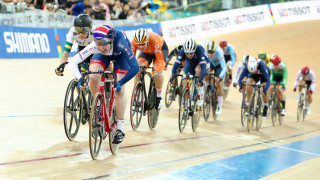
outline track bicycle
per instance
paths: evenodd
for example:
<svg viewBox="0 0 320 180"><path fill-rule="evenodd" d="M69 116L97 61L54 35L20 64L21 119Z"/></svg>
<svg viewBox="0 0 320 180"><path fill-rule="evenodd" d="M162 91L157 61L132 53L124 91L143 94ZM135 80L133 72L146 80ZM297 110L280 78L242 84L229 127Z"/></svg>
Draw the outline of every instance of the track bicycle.
<svg viewBox="0 0 320 180"><path fill-rule="evenodd" d="M178 118L179 131L182 133L186 125L187 121L190 117L191 115L191 123L193 132L195 132L199 124L200 118L200 116L201 106L197 105L197 102L199 99L198 91L196 87L196 78L200 79L199 78L199 76L188 75L184 75L182 79L186 79L187 83L185 88L183 89L179 106L179 120Z"/></svg>
<svg viewBox="0 0 320 180"><path fill-rule="evenodd" d="M173 85L171 81L170 83L170 79L173 77L171 76L168 82L166 89L165 100L165 104L168 109L172 103L172 101L175 101L177 95L179 95L179 100L180 100L182 88L181 80L179 84L179 82L177 78L176 77ZM180 74L184 66L180 65L177 71L177 74L173 76L177 77L180 76L182 77L182 75ZM173 64L169 64L167 65L171 65Z"/></svg>
<svg viewBox="0 0 320 180"><path fill-rule="evenodd" d="M254 88L250 97L249 104L246 117L247 125L248 132L251 132L254 122L256 121L256 130L259 131L261 127L262 121L262 112L263 108L262 95L261 88L263 88L264 87L259 85L261 84L248 84L245 86L251 86Z"/></svg>
<svg viewBox="0 0 320 180"><path fill-rule="evenodd" d="M243 89L241 101L241 122L242 126L245 126L246 122L247 118L246 120L246 114L245 116L248 107L246 105L246 98L247 94L246 89L246 80L242 80L243 85Z"/></svg>
<svg viewBox="0 0 320 180"><path fill-rule="evenodd" d="M88 120L90 116L90 109L92 97L91 93L87 85L84 90L79 89L77 85L79 81L76 79L72 79L69 83L66 92L64 102L63 114L64 126L65 133L67 137L70 141L73 141L76 136L78 132L80 127L80 123L85 124ZM64 69L65 65L69 62L66 62L59 66L59 70L60 68ZM85 77L87 83L89 81L88 77ZM88 64L84 64L87 66L88 68Z"/></svg>
<svg viewBox="0 0 320 180"><path fill-rule="evenodd" d="M149 129L153 130L156 126L158 121L159 111L156 107L157 93L156 87L155 84L154 79L150 72L147 72L147 69L152 69L152 72L156 70L152 67L140 66L141 72L140 76L140 80L136 83L133 89L131 100L130 111L130 118L132 129L135 130L138 128L141 122L142 116L145 116L147 113ZM150 80L148 95L146 89L145 76L148 76Z"/></svg>
<svg viewBox="0 0 320 180"><path fill-rule="evenodd" d="M215 120L217 119L217 115L215 114L217 107L217 102L218 104L217 97L217 88L215 84L215 80L214 73L207 73L208 79L208 84L205 91L203 107L203 114L205 121L208 121L208 119L210 115L210 110L212 110L213 119Z"/></svg>
<svg viewBox="0 0 320 180"><path fill-rule="evenodd" d="M82 78L89 74L102 74L101 78L100 89L94 96L92 101L92 105L89 123L89 144L90 152L92 159L97 159L99 154L102 142L109 134L109 145L111 152L115 155L119 148L119 144L114 142L114 137L117 130L117 120L115 108L114 104L115 96L115 88L117 85L117 75L113 72L100 70L98 71L89 71L82 73ZM110 74L112 78L108 77ZM83 81L80 83L83 84Z"/></svg>
<svg viewBox="0 0 320 180"><path fill-rule="evenodd" d="M300 121L302 115L302 119L304 122L308 109L308 101L307 86L305 85L299 85L297 86L302 87L302 89L300 93L299 94L298 100L297 117L297 121Z"/></svg>
<svg viewBox="0 0 320 180"><path fill-rule="evenodd" d="M273 126L275 126L277 118L278 117L279 124L281 125L283 121L283 116L281 115L282 105L280 99L280 92L278 91L279 85L279 83L275 83L277 84L271 84L273 87L273 92L271 96L271 98L269 104L269 111L271 111L271 117Z"/></svg>

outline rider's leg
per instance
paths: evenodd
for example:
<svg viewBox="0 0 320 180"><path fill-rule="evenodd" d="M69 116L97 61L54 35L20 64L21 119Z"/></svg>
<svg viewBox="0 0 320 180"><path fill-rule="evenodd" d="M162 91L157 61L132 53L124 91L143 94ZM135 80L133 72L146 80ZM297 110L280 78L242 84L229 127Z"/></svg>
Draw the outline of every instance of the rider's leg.
<svg viewBox="0 0 320 180"><path fill-rule="evenodd" d="M118 122L117 124L119 129L123 132L124 132L124 119L126 108L126 101L127 103L125 92L125 85L126 84L122 85L121 90L120 92L116 92L115 95L115 105L117 117ZM125 75L126 74L118 73L117 76L117 81L120 81Z"/></svg>
<svg viewBox="0 0 320 180"><path fill-rule="evenodd" d="M228 86L230 86L230 85L232 81L232 74L231 61L228 61L226 65L227 65L228 72L229 78Z"/></svg>
<svg viewBox="0 0 320 180"><path fill-rule="evenodd" d="M215 77L217 89L217 102L218 100L217 104L218 103L217 107L216 114L221 114L222 109L220 108L222 108L223 96L223 80L219 79L222 81L218 81L219 78L217 77Z"/></svg>
<svg viewBox="0 0 320 180"><path fill-rule="evenodd" d="M95 96L96 93L99 92L100 87L101 75L99 74L89 74L89 88L93 96ZM105 70L104 66L100 63L91 63L89 68L91 72L92 71Z"/></svg>
<svg viewBox="0 0 320 180"><path fill-rule="evenodd" d="M246 100L247 98L246 103L247 107L249 104L250 97L252 93L253 89L253 87L251 86L247 86L246 88L247 94ZM256 83L253 78L248 78L246 85L247 84L248 85L252 85Z"/></svg>
<svg viewBox="0 0 320 180"><path fill-rule="evenodd" d="M280 99L282 106L282 110L281 114L284 115L286 114L285 109L286 104L286 100L285 89L281 86L279 86L278 91L279 93L280 91Z"/></svg>

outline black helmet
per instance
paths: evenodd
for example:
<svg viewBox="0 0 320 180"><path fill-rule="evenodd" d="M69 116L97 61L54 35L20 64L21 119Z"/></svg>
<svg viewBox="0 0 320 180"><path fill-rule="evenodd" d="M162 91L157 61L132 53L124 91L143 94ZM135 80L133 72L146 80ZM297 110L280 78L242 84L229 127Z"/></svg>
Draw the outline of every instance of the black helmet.
<svg viewBox="0 0 320 180"><path fill-rule="evenodd" d="M77 16L74 21L74 26L77 32L79 33L83 33L84 31L89 32L91 31L92 25L92 20L90 16L86 14L81 14Z"/></svg>

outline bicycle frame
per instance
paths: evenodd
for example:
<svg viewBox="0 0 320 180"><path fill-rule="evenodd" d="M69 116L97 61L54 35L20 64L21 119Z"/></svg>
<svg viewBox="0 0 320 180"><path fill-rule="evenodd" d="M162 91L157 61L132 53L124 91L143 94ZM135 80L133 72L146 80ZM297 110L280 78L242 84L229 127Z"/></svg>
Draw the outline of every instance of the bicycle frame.
<svg viewBox="0 0 320 180"><path fill-rule="evenodd" d="M142 87L144 91L144 97L146 97L146 99L149 99L149 96L151 92L152 85L154 84L154 80L149 72L146 71L147 68L152 69L153 72L155 68L151 67L140 66L140 67L142 70L141 69L140 80L138 80L142 83ZM150 78L150 84L148 92L148 93L147 95L145 81L145 77L146 73ZM144 102L148 103L147 104L148 109L147 109L144 108L145 113L148 110L154 108L149 106L150 104L150 102L148 100Z"/></svg>

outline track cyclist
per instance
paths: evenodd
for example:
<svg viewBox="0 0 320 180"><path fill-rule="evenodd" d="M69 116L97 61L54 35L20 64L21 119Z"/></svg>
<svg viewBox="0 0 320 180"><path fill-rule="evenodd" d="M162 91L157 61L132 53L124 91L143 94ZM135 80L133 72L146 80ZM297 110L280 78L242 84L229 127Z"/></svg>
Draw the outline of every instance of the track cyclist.
<svg viewBox="0 0 320 180"><path fill-rule="evenodd" d="M271 76L270 78L271 84L278 84L280 85L278 91L280 94L280 100L282 105L282 109L281 114L283 116L286 114L285 107L286 98L285 93L287 82L287 74L288 74L286 65L277 54L273 54L272 56L271 54L271 64L269 65L270 73L271 71ZM273 86L271 86L269 93L270 96L273 92Z"/></svg>
<svg viewBox="0 0 320 180"><path fill-rule="evenodd" d="M92 20L89 15L85 14L80 14L75 18L74 22L74 26L70 28L69 33L68 31L67 38L65 44L64 51L62 55L60 65L59 67L55 69L55 71L58 76L62 76L63 75L64 67L67 61L72 48L74 42L78 43L78 52L79 52L92 42L93 42L94 37L93 36L93 32L95 28L92 24ZM89 65L92 55L84 60L84 64L82 64L80 68L82 72L86 71L88 67L85 64Z"/></svg>
<svg viewBox="0 0 320 180"><path fill-rule="evenodd" d="M268 97L267 92L270 85L270 71L268 67L263 60L259 59L257 59L253 56L249 56L247 64L242 72L238 81L239 87L239 91L242 92L243 90L242 79L247 75L248 75L248 79L246 83L248 85L253 84L255 84L260 81L260 86L265 86L263 90L262 97L264 102L263 117L265 118L267 117L268 107ZM253 87L249 86L247 86L246 89L247 93L246 106L250 105L249 104L249 99L252 93Z"/></svg>
<svg viewBox="0 0 320 180"><path fill-rule="evenodd" d="M223 79L227 71L227 67L226 65L224 53L222 49L218 46L217 47L215 41L210 41L206 43L206 48L205 48L208 57L207 62L210 66L208 70L210 72L214 71L215 80L217 88L217 95L218 105L215 114L217 115L221 114L222 110L223 94ZM207 83L207 78L206 76L205 83L206 85Z"/></svg>
<svg viewBox="0 0 320 180"><path fill-rule="evenodd" d="M69 64L69 68L75 77L80 81L81 75L77 67L80 62L84 61L88 57L93 54L89 69L92 71L106 70L109 65L111 61L114 61L114 70L117 75L117 85L116 90L115 103L117 119L117 126L118 130L116 131L113 143L117 144L122 142L125 136L124 131L124 119L126 104L125 87L125 83L127 82L135 76L139 70L139 66L133 52L131 50L131 46L130 42L123 31L116 30L112 26L106 25L101 25L96 28L93 33L94 37L94 42L93 42L77 54L70 60ZM89 77L90 79L89 84L90 92L94 95L98 92L100 87L101 74L90 74Z"/></svg>
<svg viewBox="0 0 320 180"><path fill-rule="evenodd" d="M184 70L184 74L189 74L195 76L196 74L196 68L200 66L201 69L200 78L197 84L199 90L198 93L200 97L197 103L198 106L202 106L203 102L203 96L204 92L203 87L203 80L206 74L206 59L205 52L204 48L200 45L197 45L196 41L195 40L191 38L187 38L183 45L183 49L179 52L178 56L173 66L172 71L172 75L170 81L176 80L176 78L173 78L176 73L179 66L182 62L182 60L186 59L186 64ZM183 88L186 87L186 80L183 80Z"/></svg>
<svg viewBox="0 0 320 180"><path fill-rule="evenodd" d="M301 70L299 70L297 74L295 83L294 84L294 92L296 92L297 86L300 85L307 85L307 87L308 93L307 91L308 97L308 109L307 114L311 114L311 107L312 99L312 95L315 89L316 85L316 81L315 74L308 66L303 66ZM299 87L299 93L301 92L302 88L303 87ZM300 97L299 95L298 98Z"/></svg>
<svg viewBox="0 0 320 180"><path fill-rule="evenodd" d="M143 65L149 67L152 62L155 70L152 75L153 75L157 91L156 109L160 110L162 106L162 90L164 78L163 72L166 65L166 61L168 56L168 47L166 43L160 36L153 32L149 32L145 29L141 28L136 31L134 37L131 43L133 53L135 56L138 49L140 53L137 59L140 66ZM140 71L135 77L135 83L139 81L140 77Z"/></svg>
<svg viewBox="0 0 320 180"><path fill-rule="evenodd" d="M228 85L229 87L232 82L232 68L235 64L236 60L236 55L234 49L234 47L229 43L225 40L222 40L219 44L219 45L222 49L224 53L224 57L226 62L226 65L228 69L227 74L229 77Z"/></svg>
<svg viewBox="0 0 320 180"><path fill-rule="evenodd" d="M257 59L260 59L264 61L267 65L268 66L270 66L271 62L271 60L269 59L271 59L270 55L263 51L260 51L258 54Z"/></svg>

